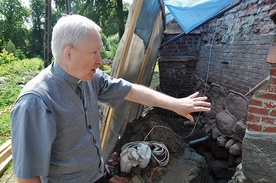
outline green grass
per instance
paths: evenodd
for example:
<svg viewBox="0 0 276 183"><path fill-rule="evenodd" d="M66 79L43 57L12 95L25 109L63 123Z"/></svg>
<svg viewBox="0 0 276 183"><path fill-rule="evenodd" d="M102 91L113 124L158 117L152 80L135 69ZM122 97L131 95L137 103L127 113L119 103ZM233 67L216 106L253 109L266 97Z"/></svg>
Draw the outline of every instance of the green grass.
<svg viewBox="0 0 276 183"><path fill-rule="evenodd" d="M0 111L4 110L15 102L19 94L22 89L22 86L35 76L34 74L36 71L40 71L43 67L43 60L36 58L32 58L34 59L12 60L11 62L2 64L0 66L0 77L2 82L0 82ZM0 115L0 144L1 144L10 138L10 109L8 111Z"/></svg>

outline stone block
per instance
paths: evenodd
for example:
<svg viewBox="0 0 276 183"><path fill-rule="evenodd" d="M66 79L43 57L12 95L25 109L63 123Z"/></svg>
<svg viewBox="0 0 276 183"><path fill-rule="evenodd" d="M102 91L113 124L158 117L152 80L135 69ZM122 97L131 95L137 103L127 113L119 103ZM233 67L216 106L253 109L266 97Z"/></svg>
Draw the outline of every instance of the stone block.
<svg viewBox="0 0 276 183"><path fill-rule="evenodd" d="M255 182L269 183L276 182L276 158L275 154L276 146L276 134L274 133L256 132L247 130L243 142L243 148L242 161L243 171L246 177L247 177Z"/></svg>

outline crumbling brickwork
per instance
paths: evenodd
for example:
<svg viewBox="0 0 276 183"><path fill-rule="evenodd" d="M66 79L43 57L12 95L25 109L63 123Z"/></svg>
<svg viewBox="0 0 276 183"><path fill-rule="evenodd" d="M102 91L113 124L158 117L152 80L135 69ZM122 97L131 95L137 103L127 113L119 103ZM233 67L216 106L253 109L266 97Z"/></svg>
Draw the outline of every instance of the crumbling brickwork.
<svg viewBox="0 0 276 183"><path fill-rule="evenodd" d="M169 95L176 97L184 97L190 94L189 92L192 86L192 82L194 73L196 68L201 38L200 34L193 34L189 35L186 35L171 43L161 49L160 53L160 57L158 61L159 65L159 73L160 85L163 92ZM170 33L164 35L164 42L168 41L175 36L175 31L174 34L168 34Z"/></svg>
<svg viewBox="0 0 276 183"><path fill-rule="evenodd" d="M260 82L268 76L269 66L265 61L270 47L276 39L275 36L275 26L269 15L276 13L276 2L269 0L243 0L239 5L227 12L221 17L213 20L190 33L165 46L160 52L160 57L181 56L197 56L198 58L196 70L194 74L203 79L208 79L208 83L216 83L222 86L225 91L232 89L243 94L245 94ZM167 41L182 32L178 31L166 31L163 42ZM165 83L171 83L172 88L175 83L170 80L170 76L165 75L165 78L160 79ZM166 67L170 69L175 66L170 63L162 63L162 68Z"/></svg>
<svg viewBox="0 0 276 183"><path fill-rule="evenodd" d="M268 55L275 59L276 51L270 52L271 47L276 44L276 28L275 24L276 16L276 0L242 0L238 6L224 14L222 17L215 19L197 29L199 34L187 34L191 36L196 35L199 39L200 46L196 45L192 53L196 53L197 61L196 69L194 73L197 78L201 78L209 84L217 84L221 86L224 91L233 90L247 96L250 100L246 122L247 129L242 144L242 170L245 176L253 182L275 182L276 162L275 154L276 134L276 78L275 61L270 62L266 62ZM166 48L178 50L163 50L160 54L161 58L168 55L181 54L186 55L190 54L189 49L179 51L181 47L177 44L184 44L184 42L176 41ZM252 92L260 82L269 77L269 81L260 90ZM165 88L170 88L173 90L177 80L169 79ZM179 64L171 62L166 65L162 65L161 75L162 70L170 69ZM164 76L161 85L166 82L169 77Z"/></svg>
<svg viewBox="0 0 276 183"><path fill-rule="evenodd" d="M257 131L262 132L276 132L276 46L272 46L270 50L268 57L268 63L271 64L270 72L270 76L269 76L265 85L260 88L255 92L250 101L249 106L247 124L249 130Z"/></svg>
<svg viewBox="0 0 276 183"><path fill-rule="evenodd" d="M206 67L210 69L208 73L209 82L214 82L221 85L226 90L231 89L245 94L257 84L267 77L269 72L269 65L265 62L269 49L273 43L275 35L275 26L269 15L276 11L276 5L275 1L266 0L248 0L243 2L220 18L212 20L211 22L202 26L202 37L203 37L196 74L197 75L203 78L207 77Z"/></svg>

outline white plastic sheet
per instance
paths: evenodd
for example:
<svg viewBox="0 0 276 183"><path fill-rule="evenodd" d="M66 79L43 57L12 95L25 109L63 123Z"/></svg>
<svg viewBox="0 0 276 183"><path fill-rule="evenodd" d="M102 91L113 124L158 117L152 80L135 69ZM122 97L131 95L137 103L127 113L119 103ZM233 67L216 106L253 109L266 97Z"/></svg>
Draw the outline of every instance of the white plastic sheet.
<svg viewBox="0 0 276 183"><path fill-rule="evenodd" d="M186 34L187 34L213 16L232 2L234 0L164 0L164 4L168 9L170 13L166 12L166 14L170 15L171 14L179 24ZM170 22L166 19L166 23ZM170 19L171 21L171 16Z"/></svg>

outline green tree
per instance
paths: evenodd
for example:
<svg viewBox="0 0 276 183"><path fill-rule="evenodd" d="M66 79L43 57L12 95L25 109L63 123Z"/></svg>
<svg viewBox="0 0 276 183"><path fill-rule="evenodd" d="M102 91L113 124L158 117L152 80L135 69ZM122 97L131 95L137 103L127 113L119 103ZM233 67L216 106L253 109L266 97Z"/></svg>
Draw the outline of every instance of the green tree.
<svg viewBox="0 0 276 183"><path fill-rule="evenodd" d="M14 43L10 40L6 43L4 43L3 48L3 50L5 50L9 53L15 54L14 55L14 56L20 59L24 59L25 58L25 54L23 53L21 49L18 49L16 48Z"/></svg>
<svg viewBox="0 0 276 183"><path fill-rule="evenodd" d="M24 24L25 20L26 22L28 17L28 12L27 8L23 7L20 2L19 0L0 0L0 34L1 38L0 45L1 43L0 48L2 48L3 44L6 43L11 40L12 42L16 44L16 48L20 49L24 51L26 50L26 48L27 44L26 39L28 36L28 32Z"/></svg>
<svg viewBox="0 0 276 183"><path fill-rule="evenodd" d="M124 26L127 16L128 12L127 5L122 2L122 0L71 0L72 13L77 14L79 14L87 17L94 21L102 28L104 33L108 36L113 35L119 32L119 35L122 36L124 30ZM66 11L66 0L61 0L57 1L57 0L55 2L58 9L63 12L65 13Z"/></svg>
<svg viewBox="0 0 276 183"><path fill-rule="evenodd" d="M31 0L30 3L30 11L32 24L30 36L30 42L31 44L29 45L30 51L29 56L30 54L30 57L37 57L43 58L43 54L44 48L43 49L44 41L44 28L45 8L45 1L43 0Z"/></svg>

